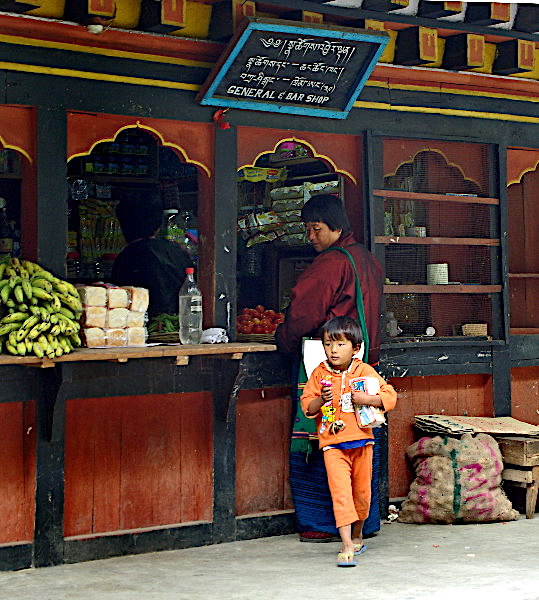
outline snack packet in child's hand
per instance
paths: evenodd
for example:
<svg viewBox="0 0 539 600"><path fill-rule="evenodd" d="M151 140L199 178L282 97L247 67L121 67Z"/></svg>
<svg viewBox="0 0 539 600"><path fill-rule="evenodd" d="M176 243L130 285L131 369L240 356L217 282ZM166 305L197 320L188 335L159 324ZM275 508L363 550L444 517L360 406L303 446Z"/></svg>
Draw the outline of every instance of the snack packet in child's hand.
<svg viewBox="0 0 539 600"><path fill-rule="evenodd" d="M378 427L386 422L384 413L381 409L371 406L365 405L355 407L355 411L357 422L360 427ZM363 391L369 395L377 395L380 389L378 378L372 377L358 377L350 380L350 386L352 390Z"/></svg>

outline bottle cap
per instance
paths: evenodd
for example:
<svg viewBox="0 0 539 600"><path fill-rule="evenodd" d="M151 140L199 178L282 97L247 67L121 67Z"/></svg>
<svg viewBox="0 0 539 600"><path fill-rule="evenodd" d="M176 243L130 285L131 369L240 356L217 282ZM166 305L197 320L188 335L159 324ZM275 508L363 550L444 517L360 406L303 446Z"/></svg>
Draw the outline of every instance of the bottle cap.
<svg viewBox="0 0 539 600"><path fill-rule="evenodd" d="M194 268L192 267L189 267L185 268L185 273L188 274L193 274L194 272Z"/></svg>

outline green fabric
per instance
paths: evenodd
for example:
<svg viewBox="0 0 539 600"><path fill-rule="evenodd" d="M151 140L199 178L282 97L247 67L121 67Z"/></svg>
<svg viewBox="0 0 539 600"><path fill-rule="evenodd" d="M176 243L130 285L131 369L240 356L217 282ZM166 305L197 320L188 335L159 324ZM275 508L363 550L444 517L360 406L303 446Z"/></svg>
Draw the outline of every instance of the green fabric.
<svg viewBox="0 0 539 600"><path fill-rule="evenodd" d="M369 345L369 337L366 323L363 299L360 281L353 258L349 252L344 247L335 246L322 251L327 252L333 250L337 250L345 254L349 259L355 275L355 283L356 303L358 315L358 319L363 336L364 346L364 354L363 358L364 362L368 362Z"/></svg>
<svg viewBox="0 0 539 600"><path fill-rule="evenodd" d="M312 450L312 441L317 440L316 427L316 420L307 418L303 412L299 401L308 378L306 374L303 357L301 357L298 376L297 397L297 408L293 426L293 430L290 448L291 452L301 452L308 455ZM337 250L347 255L354 271L355 277L355 286L356 302L359 324L362 331L364 344L364 361L367 362L369 349L369 338L366 324L363 299L360 282L353 258L347 250L341 247L335 246L322 251L327 252L333 250Z"/></svg>

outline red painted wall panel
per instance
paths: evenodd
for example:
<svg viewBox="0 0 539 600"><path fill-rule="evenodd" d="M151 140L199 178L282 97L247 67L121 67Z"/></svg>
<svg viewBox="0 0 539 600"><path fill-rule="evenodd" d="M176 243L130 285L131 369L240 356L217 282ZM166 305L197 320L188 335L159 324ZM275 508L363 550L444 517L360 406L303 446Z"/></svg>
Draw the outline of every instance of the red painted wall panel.
<svg viewBox="0 0 539 600"><path fill-rule="evenodd" d="M149 527L192 521L210 521L212 517L213 493L213 427L211 418L201 418L212 414L212 401L210 393L195 393L70 400L67 405L66 426L65 505L65 524L64 533L66 537Z"/></svg>
<svg viewBox="0 0 539 600"><path fill-rule="evenodd" d="M406 448L417 440L422 434L413 428L413 416L420 414L436 414L482 416L493 416L492 390L491 377L484 375L460 375L454 376L411 377L389 380L398 392L398 400L396 408L388 414L389 432L389 497L402 497L407 495L414 476L413 470L406 456Z"/></svg>
<svg viewBox="0 0 539 600"><path fill-rule="evenodd" d="M245 390L240 393L237 406L236 493L236 514L241 515L292 508L288 476L289 470L288 465L291 419L291 400L288 388L274 388L262 390Z"/></svg>
<svg viewBox="0 0 539 600"><path fill-rule="evenodd" d="M512 409L512 416L516 419L539 426L539 366L530 367L514 368L511 372L511 387Z"/></svg>
<svg viewBox="0 0 539 600"><path fill-rule="evenodd" d="M0 544L7 544L19 542L31 542L34 533L35 493L35 445L36 441L35 432L35 406L33 402L14 402L0 405L0 430L2 434L2 442L0 446L0 505Z"/></svg>

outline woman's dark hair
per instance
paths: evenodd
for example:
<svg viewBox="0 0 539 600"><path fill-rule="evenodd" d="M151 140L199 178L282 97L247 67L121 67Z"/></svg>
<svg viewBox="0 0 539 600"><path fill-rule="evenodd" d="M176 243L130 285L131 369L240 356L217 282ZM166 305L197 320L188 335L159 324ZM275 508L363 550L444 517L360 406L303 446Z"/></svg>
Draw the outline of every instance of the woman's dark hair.
<svg viewBox="0 0 539 600"><path fill-rule="evenodd" d="M155 192L148 196L144 197L134 195L129 197L123 198L118 204L115 211L125 238L128 243L139 238L147 238L155 234L162 222L162 202L159 194Z"/></svg>
<svg viewBox="0 0 539 600"><path fill-rule="evenodd" d="M305 204L302 209L301 215L304 223L311 222L323 222L333 231L341 229L345 233L350 232L350 225L341 199L336 196L329 194L319 194L310 198Z"/></svg>
<svg viewBox="0 0 539 600"><path fill-rule="evenodd" d="M329 320L320 328L320 336L323 339L325 333L330 340L336 340L343 337L351 341L353 346L360 346L363 340L363 336L360 328L357 322L352 318L344 316L339 316Z"/></svg>

